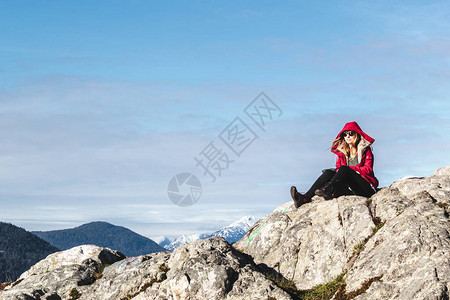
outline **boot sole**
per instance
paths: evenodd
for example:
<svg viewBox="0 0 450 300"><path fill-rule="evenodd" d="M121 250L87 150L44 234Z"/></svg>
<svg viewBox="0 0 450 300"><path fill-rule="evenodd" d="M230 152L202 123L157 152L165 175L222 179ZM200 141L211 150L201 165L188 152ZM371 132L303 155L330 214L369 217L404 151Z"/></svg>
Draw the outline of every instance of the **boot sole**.
<svg viewBox="0 0 450 300"><path fill-rule="evenodd" d="M327 194L320 190L317 190L315 193L317 196L322 197L326 200L331 200L333 197L331 195Z"/></svg>

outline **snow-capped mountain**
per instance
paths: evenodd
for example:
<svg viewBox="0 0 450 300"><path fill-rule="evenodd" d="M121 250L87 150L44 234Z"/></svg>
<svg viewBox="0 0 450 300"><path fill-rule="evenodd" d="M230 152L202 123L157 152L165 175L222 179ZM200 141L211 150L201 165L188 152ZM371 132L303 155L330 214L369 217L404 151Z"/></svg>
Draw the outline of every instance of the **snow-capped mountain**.
<svg viewBox="0 0 450 300"><path fill-rule="evenodd" d="M168 250L172 251L176 248L184 244L192 242L201 239L205 239L214 236L219 236L224 238L230 243L238 241L251 227L258 220L253 216L245 216L239 220L212 233L197 234L189 235L183 235L179 237L169 244L164 246L162 246Z"/></svg>
<svg viewBox="0 0 450 300"><path fill-rule="evenodd" d="M172 251L176 248L184 244L186 244L200 239L204 239L208 238L212 236L212 234L194 234L192 235L184 235L180 236L168 245L164 246L165 249Z"/></svg>
<svg viewBox="0 0 450 300"><path fill-rule="evenodd" d="M240 240L251 227L257 221L255 217L251 216L246 216L235 222L227 226L222 228L215 232L210 235L213 236L219 236L224 238L230 243L236 242L236 241Z"/></svg>
<svg viewBox="0 0 450 300"><path fill-rule="evenodd" d="M173 237L172 239L166 236L159 236L155 238L152 239L162 247L164 247L174 241Z"/></svg>

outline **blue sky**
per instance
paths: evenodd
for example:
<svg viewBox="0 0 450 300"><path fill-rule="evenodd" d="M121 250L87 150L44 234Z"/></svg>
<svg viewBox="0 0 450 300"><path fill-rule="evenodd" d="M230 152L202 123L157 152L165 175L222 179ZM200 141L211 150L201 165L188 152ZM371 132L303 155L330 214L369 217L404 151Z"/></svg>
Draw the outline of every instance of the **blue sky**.
<svg viewBox="0 0 450 300"><path fill-rule="evenodd" d="M290 199L289 187L294 184L304 192L324 168L331 167L335 159L328 149L332 140L347 121L357 121L366 132L374 138L375 173L383 187L406 175L427 176L450 162L449 94L450 62L450 4L445 1L286 1L276 4L271 1L166 1L0 1L0 139L0 200L2 204L0 219L31 230L46 230L74 227L90 221L101 220L128 227L149 237L211 231L247 215L263 216ZM225 148L218 136L237 115L254 127L242 111L262 90L282 109L283 114L269 123L265 132L253 127L259 138L212 184L195 165L194 157L212 141ZM193 207L181 208L171 203L167 195L167 183L179 172L190 172L198 176L203 186L202 198Z"/></svg>

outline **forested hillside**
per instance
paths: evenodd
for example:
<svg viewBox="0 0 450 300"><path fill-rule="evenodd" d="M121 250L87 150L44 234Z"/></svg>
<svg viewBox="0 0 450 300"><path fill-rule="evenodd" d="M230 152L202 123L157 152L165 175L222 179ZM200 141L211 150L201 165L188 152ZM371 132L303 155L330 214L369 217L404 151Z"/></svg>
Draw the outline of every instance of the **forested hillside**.
<svg viewBox="0 0 450 300"><path fill-rule="evenodd" d="M62 250L65 250L77 246L87 244L93 244L98 246L107 247L121 252L127 256L135 256L164 251L166 250L150 239L121 226L117 226L106 222L92 222L75 228L61 230L47 231L37 231L33 233Z"/></svg>
<svg viewBox="0 0 450 300"><path fill-rule="evenodd" d="M45 241L31 233L21 228L8 223L0 222L0 282L13 281L25 271L29 269L32 265L46 257L46 256L59 250Z"/></svg>

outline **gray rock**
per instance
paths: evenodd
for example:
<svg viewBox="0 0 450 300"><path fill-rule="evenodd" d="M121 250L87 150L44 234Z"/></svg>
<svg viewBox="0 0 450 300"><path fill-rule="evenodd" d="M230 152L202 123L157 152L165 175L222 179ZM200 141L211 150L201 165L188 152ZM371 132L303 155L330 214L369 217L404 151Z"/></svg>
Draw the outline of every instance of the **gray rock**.
<svg viewBox="0 0 450 300"><path fill-rule="evenodd" d="M0 298L5 300L14 299L70 299L69 294L73 288L78 288L80 286L92 284L95 280L95 274L98 272L101 265L113 263L124 258L124 255L117 251L92 245L83 245L64 251L53 253L43 260L32 266L29 270L22 274L16 284L9 286L0 294Z"/></svg>
<svg viewBox="0 0 450 300"><path fill-rule="evenodd" d="M446 294L448 299L448 291L450 287L450 224L448 218L440 208L434 204L422 202L416 205L406 208L404 212L390 220L369 240L348 273L347 284L347 291L357 290L365 281L378 276L382 276L381 280L370 287L364 295L358 298L365 299L384 299L388 298L405 299L445 299L438 296Z"/></svg>
<svg viewBox="0 0 450 300"><path fill-rule="evenodd" d="M332 280L346 269L348 260L351 256L355 245L363 241L372 233L373 221L366 204L367 198L355 196L346 196L329 201L317 200L302 206L295 211L289 206L294 204L284 204L272 213L256 223L241 240L234 244L235 248L252 256L257 264L264 264L272 268L281 274L287 279L293 281L298 289L308 289L318 284L325 283Z"/></svg>
<svg viewBox="0 0 450 300"><path fill-rule="evenodd" d="M291 299L290 295L281 289L264 275L251 259L234 249L222 237L214 237L198 241L179 247L173 252L163 252L125 259L117 253L97 246L82 246L56 253L32 267L29 271L23 274L21 282L0 293L0 299L72 299L70 293L75 288L80 300L103 299L221 299L241 299L245 297L253 299Z"/></svg>
<svg viewBox="0 0 450 300"><path fill-rule="evenodd" d="M136 296L135 300L144 299L242 299L246 298L257 299L292 299L289 295L265 277L247 257L235 250L222 237L214 237L197 241L177 248L171 255L167 262L169 270L166 274L167 279Z"/></svg>
<svg viewBox="0 0 450 300"><path fill-rule="evenodd" d="M101 278L95 281L92 285L80 287L79 290L82 295L79 300L103 299L127 299L140 293L150 287L156 287L157 283L161 282L167 278L166 274L168 270L167 265L167 261L170 256L170 252L161 252L152 254L129 258L117 262L105 268L102 273Z"/></svg>
<svg viewBox="0 0 450 300"><path fill-rule="evenodd" d="M355 292L362 293L357 299L448 299L450 287L450 236L448 204L450 199L450 166L437 170L432 176L424 178L412 177L404 178L381 190L369 199L353 196L345 196L329 201L315 197L313 202L296 209L291 202L283 204L272 213L256 223L243 238L234 245L238 249L252 256L256 263L267 265L294 282L298 289L308 289L315 285L329 282L342 272L346 271L346 293ZM378 231L374 230L376 224L382 228Z"/></svg>
<svg viewBox="0 0 450 300"><path fill-rule="evenodd" d="M415 177L402 179L395 182L390 186L393 188L398 188L401 193L408 198L412 199L416 195L422 192L426 192L437 202L450 203L450 166L439 169L431 176L425 178Z"/></svg>
<svg viewBox="0 0 450 300"><path fill-rule="evenodd" d="M403 179L398 181L374 195L371 199L377 215L387 223L367 243L352 267L348 272L347 291L359 289L363 282L382 275L381 281L373 283L365 294L361 295L357 299L384 299L388 298L405 299L447 299L450 286L450 226L448 214L444 209L436 204L436 195L440 195L439 189L444 189L448 188L449 175L434 175L427 178L415 178ZM440 202L448 204L448 199L440 198Z"/></svg>
<svg viewBox="0 0 450 300"><path fill-rule="evenodd" d="M373 215L379 218L384 222L393 218L400 214L408 207L414 205L414 202L406 197L400 192L398 188L392 187L388 188L383 188L370 198L371 203L370 208Z"/></svg>

